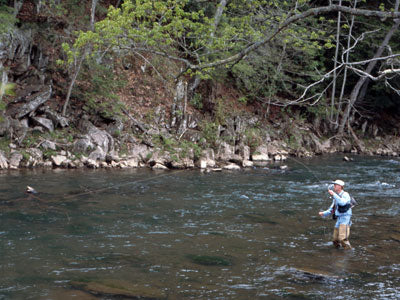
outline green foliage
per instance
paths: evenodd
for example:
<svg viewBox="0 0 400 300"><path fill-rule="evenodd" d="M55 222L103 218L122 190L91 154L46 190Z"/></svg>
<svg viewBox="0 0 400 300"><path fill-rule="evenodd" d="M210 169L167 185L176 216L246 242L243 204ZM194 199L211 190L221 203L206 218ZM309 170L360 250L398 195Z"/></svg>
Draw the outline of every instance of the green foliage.
<svg viewBox="0 0 400 300"><path fill-rule="evenodd" d="M190 99L190 104L197 109L200 110L203 108L202 95L199 93L195 93L191 100Z"/></svg>
<svg viewBox="0 0 400 300"><path fill-rule="evenodd" d="M238 101L238 102L243 104L247 104L248 100L249 99L245 96L243 96L239 98Z"/></svg>
<svg viewBox="0 0 400 300"><path fill-rule="evenodd" d="M10 153L10 150L9 145L11 142L11 140L9 138L5 137L0 137L0 150L4 151L6 154Z"/></svg>
<svg viewBox="0 0 400 300"><path fill-rule="evenodd" d="M252 152L260 145L261 145L263 141L262 136L262 130L258 128L252 127L254 128L247 128L244 133L245 139L246 144L249 146Z"/></svg>
<svg viewBox="0 0 400 300"><path fill-rule="evenodd" d="M58 154L57 151L50 149L43 149L43 158L46 159L50 159L52 155L53 156L54 156Z"/></svg>
<svg viewBox="0 0 400 300"><path fill-rule="evenodd" d="M14 13L14 9L4 4L7 4L3 1L1 1L0 4L0 35L4 34L5 33L9 33L13 29L15 25L18 20L15 18Z"/></svg>
<svg viewBox="0 0 400 300"><path fill-rule="evenodd" d="M5 110L6 108L6 104L3 99L4 96L14 96L15 94L15 84L11 83L3 84L0 82L0 112ZM2 120L0 115L0 121Z"/></svg>
<svg viewBox="0 0 400 300"><path fill-rule="evenodd" d="M29 153L24 150L20 152L23 158L22 160L26 162L29 161L29 160L31 156Z"/></svg>
<svg viewBox="0 0 400 300"><path fill-rule="evenodd" d="M225 125L226 121L226 119L230 116L231 112L227 107L224 100L220 98L216 100L216 104L214 110L214 119L217 124L221 125Z"/></svg>
<svg viewBox="0 0 400 300"><path fill-rule="evenodd" d="M206 141L211 147L216 147L216 143L219 137L219 124L218 124L214 122L210 122L204 121L201 125L200 123L200 127L203 137Z"/></svg>
<svg viewBox="0 0 400 300"><path fill-rule="evenodd" d="M91 113L96 113L107 119L114 119L116 116L123 117L122 109L124 105L119 99L116 92L126 85L125 79L120 76L115 75L110 67L92 62L84 68L80 75L80 77L82 84L78 86L74 95L76 98L83 99L84 103L84 109ZM84 84L90 84L88 86Z"/></svg>
<svg viewBox="0 0 400 300"><path fill-rule="evenodd" d="M28 133L23 141L22 145L27 148L34 148L38 145L41 134L40 132L31 132L33 133Z"/></svg>

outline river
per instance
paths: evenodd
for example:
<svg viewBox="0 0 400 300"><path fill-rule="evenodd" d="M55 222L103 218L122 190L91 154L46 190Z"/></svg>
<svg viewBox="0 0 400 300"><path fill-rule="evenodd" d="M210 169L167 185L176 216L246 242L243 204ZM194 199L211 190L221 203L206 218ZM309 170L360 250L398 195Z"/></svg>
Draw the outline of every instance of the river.
<svg viewBox="0 0 400 300"><path fill-rule="evenodd" d="M203 173L197 170L188 171L114 170L36 170L4 171L0 173L0 299L112 299L112 295L168 299L400 299L400 160L391 158L353 156L353 162L344 162L341 156L327 156L297 161L289 160L287 170L261 168L230 172ZM348 251L333 249L330 242L334 221L318 217L318 211L327 209L331 203L326 186L331 180L340 178L349 184L346 188L360 204L353 209L353 222L350 239L353 249ZM34 196L24 193L27 184L40 192Z"/></svg>

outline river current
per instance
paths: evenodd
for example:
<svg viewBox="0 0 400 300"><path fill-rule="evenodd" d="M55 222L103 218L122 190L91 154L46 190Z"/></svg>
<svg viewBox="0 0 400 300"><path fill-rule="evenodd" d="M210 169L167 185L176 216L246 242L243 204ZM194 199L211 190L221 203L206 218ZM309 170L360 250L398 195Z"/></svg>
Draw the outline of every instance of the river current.
<svg viewBox="0 0 400 300"><path fill-rule="evenodd" d="M400 159L354 156L352 162L344 162L341 156L327 156L295 161L287 160L288 169L270 168L258 168L232 172L228 171L205 173L199 171L103 170L28 170L0 172L0 299L113 299L114 295L159 299L400 299ZM318 211L327 209L331 202L326 186L334 179L343 179L347 184L346 189L360 204L354 208L350 238L353 250L333 249L330 241L334 224L334 220L318 217ZM31 196L25 193L26 185L34 187L39 193Z"/></svg>

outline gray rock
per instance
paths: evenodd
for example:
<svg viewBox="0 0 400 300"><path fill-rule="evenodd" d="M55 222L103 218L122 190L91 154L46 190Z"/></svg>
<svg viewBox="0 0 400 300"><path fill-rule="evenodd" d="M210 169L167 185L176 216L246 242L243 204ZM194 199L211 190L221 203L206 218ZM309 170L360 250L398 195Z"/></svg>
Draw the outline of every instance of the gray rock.
<svg viewBox="0 0 400 300"><path fill-rule="evenodd" d="M51 156L51 159L54 165L58 167L62 166L63 162L67 160L67 157L62 155L53 155L55 156Z"/></svg>
<svg viewBox="0 0 400 300"><path fill-rule="evenodd" d="M242 168L238 165L233 163L226 165L222 168L225 170L239 170Z"/></svg>
<svg viewBox="0 0 400 300"><path fill-rule="evenodd" d="M246 145L242 144L240 144L238 148L239 152L239 154L242 158L244 160L250 160L250 147Z"/></svg>
<svg viewBox="0 0 400 300"><path fill-rule="evenodd" d="M0 169L8 169L8 161L6 157L4 152L0 150Z"/></svg>
<svg viewBox="0 0 400 300"><path fill-rule="evenodd" d="M23 155L21 153L17 152L13 152L11 155L9 162L9 168L11 169L15 169L19 168L21 162L23 158Z"/></svg>
<svg viewBox="0 0 400 300"><path fill-rule="evenodd" d="M47 140L46 140L41 143L41 147L47 150L49 149L52 150L56 150L56 144L54 142Z"/></svg>
<svg viewBox="0 0 400 300"><path fill-rule="evenodd" d="M229 161L232 157L234 154L234 146L227 144L229 143L223 142L222 142L219 147L218 150L216 157L217 155L217 160L225 161Z"/></svg>
<svg viewBox="0 0 400 300"><path fill-rule="evenodd" d="M248 160L243 160L242 163L242 167L246 168L249 167L253 167L254 165L254 163L252 161Z"/></svg>
<svg viewBox="0 0 400 300"><path fill-rule="evenodd" d="M45 113L47 117L51 120L53 121L54 127L58 127L59 126L63 128L69 126L69 122L68 118L64 117L53 111L48 107L47 106L44 110Z"/></svg>
<svg viewBox="0 0 400 300"><path fill-rule="evenodd" d="M88 168L92 168L94 169L99 168L99 164L98 162L91 159L87 159L85 163Z"/></svg>
<svg viewBox="0 0 400 300"><path fill-rule="evenodd" d="M27 103L22 106L18 111L16 118L20 119L21 118L34 111L41 105L50 99L52 92L52 87L53 86L49 85L47 87L43 88L40 92L36 93L26 99Z"/></svg>
<svg viewBox="0 0 400 300"><path fill-rule="evenodd" d="M94 147L94 145L88 135L84 135L84 136L74 142L73 151L77 153L86 153L89 149L93 149Z"/></svg>
<svg viewBox="0 0 400 300"><path fill-rule="evenodd" d="M152 154L152 152L147 145L141 144L135 144L131 150L130 151L129 156L138 158L144 162L146 162L151 158Z"/></svg>
<svg viewBox="0 0 400 300"><path fill-rule="evenodd" d="M43 127L49 131L49 132L53 132L54 130L54 125L52 121L48 119L40 117L32 117L32 121L33 119L35 123Z"/></svg>
<svg viewBox="0 0 400 300"><path fill-rule="evenodd" d="M255 153L252 153L251 157L254 163L255 162L265 162L270 160L268 153L268 149L266 145L261 145L259 146L258 146L254 152Z"/></svg>
<svg viewBox="0 0 400 300"><path fill-rule="evenodd" d="M26 151L31 157L38 161L41 161L43 158L43 153L40 149L36 148L28 148Z"/></svg>
<svg viewBox="0 0 400 300"><path fill-rule="evenodd" d="M0 136L5 136L9 131L11 125L10 123L10 119L6 117L6 118L0 116Z"/></svg>
<svg viewBox="0 0 400 300"><path fill-rule="evenodd" d="M113 137L117 137L120 136L124 129L124 125L122 121L119 119L117 119L114 123L110 124L107 128L107 132L113 136Z"/></svg>
<svg viewBox="0 0 400 300"><path fill-rule="evenodd" d="M100 147L106 154L110 151L114 150L114 140L112 136L107 132L96 127L89 121L85 119L83 119L79 124L79 128L89 137L91 142L95 145Z"/></svg>
<svg viewBox="0 0 400 300"><path fill-rule="evenodd" d="M202 169L208 168L212 168L216 166L216 164L214 150L210 148L211 149L207 149L203 150L200 158L196 163L197 166Z"/></svg>
<svg viewBox="0 0 400 300"><path fill-rule="evenodd" d="M156 163L156 164L152 166L152 169L158 169L165 170L169 168L164 165L160 163Z"/></svg>
<svg viewBox="0 0 400 300"><path fill-rule="evenodd" d="M101 161L105 161L106 157L106 153L103 150L103 149L98 146L97 145L96 149L89 154L89 159L96 161L98 160Z"/></svg>

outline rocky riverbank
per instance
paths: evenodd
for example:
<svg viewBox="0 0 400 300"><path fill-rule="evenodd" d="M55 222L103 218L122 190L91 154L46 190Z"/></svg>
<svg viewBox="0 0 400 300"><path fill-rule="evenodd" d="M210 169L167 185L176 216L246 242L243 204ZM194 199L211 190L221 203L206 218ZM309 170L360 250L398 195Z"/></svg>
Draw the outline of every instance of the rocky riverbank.
<svg viewBox="0 0 400 300"><path fill-rule="evenodd" d="M259 127L250 127L249 122L242 121L242 128L227 126L217 129L213 143L207 142L202 131L194 129L188 134L179 137L168 132L167 128L141 123L140 127L147 128L145 133L135 134L139 124L119 124L123 134L115 134L115 123L105 128L96 127L87 117L83 117L73 130L65 128L55 119L46 119L44 114L20 121L9 117L0 123L0 133L3 133L0 154L0 169L12 169L41 167L46 168L138 168L142 167L156 169L188 169L197 168L206 170L237 170L249 167L264 167L273 166L289 157L308 157L331 153L353 153L399 157L400 149L400 139L392 136L353 140L332 138L319 138L309 129L299 131L299 124L294 124L286 139L277 138L281 132ZM5 133L14 132L13 140L9 139ZM30 122L37 119L42 120L42 124ZM35 124L33 128L24 124ZM235 143L228 143L229 138ZM45 115L49 110L43 110Z"/></svg>

